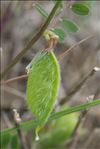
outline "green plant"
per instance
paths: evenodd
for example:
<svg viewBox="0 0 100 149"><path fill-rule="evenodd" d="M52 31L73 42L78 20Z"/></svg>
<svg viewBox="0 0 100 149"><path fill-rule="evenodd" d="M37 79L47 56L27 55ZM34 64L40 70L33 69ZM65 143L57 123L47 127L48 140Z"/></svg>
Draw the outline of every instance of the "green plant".
<svg viewBox="0 0 100 149"><path fill-rule="evenodd" d="M41 138L38 144L39 148L48 148L46 149L53 148L59 148L59 147L61 148L62 147L64 142L70 138L74 128L76 125L78 118L78 113L72 113L74 114L66 115L65 116L60 118L61 119L54 120L53 122L49 123L48 124L49 129L47 129L46 133L44 129L44 131L41 135L40 138L41 136ZM67 106L65 105L61 107L59 111L64 110L70 107Z"/></svg>
<svg viewBox="0 0 100 149"><path fill-rule="evenodd" d="M36 134L42 126L47 120L48 116L49 116L55 102L56 97L57 99L57 95L60 79L60 72L59 68L58 63L53 52L49 51L43 51L39 53L38 53L32 61L32 66L29 71L29 74L27 86L27 103L30 109L30 111L34 113L36 117L40 122L40 126L38 126L36 130Z"/></svg>
<svg viewBox="0 0 100 149"><path fill-rule="evenodd" d="M58 19L60 25L53 28L48 27L48 31L46 29L50 23L50 22L55 14L59 16L59 13L63 7L63 3L61 0L56 2L54 2L54 7L49 16L48 14L41 5L37 4L35 7L38 11L46 20L44 24L40 30L31 40L24 49L20 52L6 69L2 72L1 77L3 78L8 71L12 68L35 43L40 37L43 34L50 44L49 48L45 49L37 55L36 56L32 61L30 69L28 74L27 93L27 103L31 112L35 114L36 118L36 119L19 124L19 128L16 126L16 127L6 129L2 131L1 130L2 142L2 148L6 148L9 142L12 148L16 148L13 146L18 143L17 136L15 135L11 135L9 134L14 132L14 133L20 128L21 129L27 131L34 127L35 129L36 127L36 134L41 127L43 127L46 122L50 122L51 120L55 121L55 125L52 129L51 131L53 131L51 135L47 133L44 137L43 140L41 138L41 142L44 141L45 143L45 139L49 140L48 144L52 144L52 139L54 139L60 132L61 136L59 137L59 141L63 142L67 138L69 138L75 126L77 117L73 112L79 112L80 111L100 104L100 99L74 107L63 109L62 111L54 113L55 112L50 112L53 111L54 105L58 91L60 79L60 74L59 65L57 60L52 50L54 47L56 43L55 39L59 37L59 41L63 43L65 36L66 38L66 32L68 36L68 34L77 32L79 28L77 24L72 20L69 19L71 18L63 18ZM89 8L86 4L80 3L75 2L74 4L70 5L70 9L75 13L79 15L88 15L89 13ZM67 132L65 127L67 123L69 126L69 132ZM70 123L72 122L71 118L76 121L75 122L74 124ZM55 120L61 117L62 121L58 120ZM66 115L67 116L65 121L65 118L62 117ZM55 143L58 141L55 138ZM53 40L54 41L50 43L51 40ZM68 114L72 114L73 113L73 115L69 115ZM58 127L55 129L56 125ZM58 7L59 11L57 12Z"/></svg>
<svg viewBox="0 0 100 149"><path fill-rule="evenodd" d="M59 111L61 112L52 113L49 118L48 121L48 122L52 120L55 120L59 118L59 119L64 116L72 113L79 112L86 109L100 104L100 99L98 99L93 101L92 101L88 103L73 107L63 110ZM30 121L24 122L19 125L20 129L24 130L22 131L27 131L33 128L35 128L39 125L39 121L31 120ZM1 131L0 134L2 138L7 138L6 137L6 136L9 136L9 137L7 137L9 139L6 141L8 144L10 136L11 133L13 134L18 128L19 127L15 127L11 128L8 128L4 130ZM3 139L4 142L5 139ZM5 144L6 146L6 143Z"/></svg>

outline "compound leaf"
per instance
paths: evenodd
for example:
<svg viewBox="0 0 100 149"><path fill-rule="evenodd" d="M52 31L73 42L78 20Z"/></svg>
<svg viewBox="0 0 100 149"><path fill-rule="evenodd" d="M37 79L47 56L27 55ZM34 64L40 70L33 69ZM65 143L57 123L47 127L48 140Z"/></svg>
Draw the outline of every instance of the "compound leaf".
<svg viewBox="0 0 100 149"><path fill-rule="evenodd" d="M40 4L36 4L35 7L40 14L46 18L48 17L48 14Z"/></svg>
<svg viewBox="0 0 100 149"><path fill-rule="evenodd" d="M65 34L63 30L59 28L54 28L56 29L52 29L53 32L59 36L59 40L62 41L64 40L65 36Z"/></svg>
<svg viewBox="0 0 100 149"><path fill-rule="evenodd" d="M71 8L73 12L79 15L88 15L89 11L89 7L85 4L79 3L75 3L69 8Z"/></svg>
<svg viewBox="0 0 100 149"><path fill-rule="evenodd" d="M67 31L71 32L75 32L78 31L78 26L73 22L67 19L61 19L61 22L64 28L68 30Z"/></svg>

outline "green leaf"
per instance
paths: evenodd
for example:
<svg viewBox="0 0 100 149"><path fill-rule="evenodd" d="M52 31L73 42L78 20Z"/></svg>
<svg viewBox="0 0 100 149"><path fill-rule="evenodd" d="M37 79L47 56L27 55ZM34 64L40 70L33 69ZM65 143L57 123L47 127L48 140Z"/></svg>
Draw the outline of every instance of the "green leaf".
<svg viewBox="0 0 100 149"><path fill-rule="evenodd" d="M61 19L61 22L64 28L68 30L67 31L71 32L75 32L78 31L78 26L73 22L69 20L65 19Z"/></svg>
<svg viewBox="0 0 100 149"><path fill-rule="evenodd" d="M79 15L88 15L89 11L89 7L85 4L79 3L75 3L69 8L71 8L73 12Z"/></svg>
<svg viewBox="0 0 100 149"><path fill-rule="evenodd" d="M1 149L6 149L8 144L10 140L10 134L9 133L2 136L1 137L0 143Z"/></svg>
<svg viewBox="0 0 100 149"><path fill-rule="evenodd" d="M27 89L26 95L27 97L27 103L30 110L36 117L36 118L39 122L40 120L41 126L44 125L47 120L49 115L53 108L53 106L57 97L58 90L59 86L60 78L60 72L58 62L53 52L47 52L41 51L43 52L38 53L32 61L32 68L31 68L28 76ZM39 128L37 130L41 128L39 126Z"/></svg>
<svg viewBox="0 0 100 149"><path fill-rule="evenodd" d="M59 40L62 41L64 40L65 36L65 34L63 30L59 28L54 28L56 29L52 29L52 30L55 34L59 36Z"/></svg>
<svg viewBox="0 0 100 149"><path fill-rule="evenodd" d="M48 16L48 14L41 5L37 4L36 3L35 7L41 15L45 17L46 19Z"/></svg>
<svg viewBox="0 0 100 149"><path fill-rule="evenodd" d="M66 114L71 114L72 113L81 111L86 109L92 107L99 105L100 105L100 99L96 99L96 100L83 104L69 108L65 110L59 111L61 112L52 113L48 120L48 121L57 119L62 117L63 116L68 115ZM26 122L25 122L21 124L20 123L20 128L27 129L28 128L29 129L30 128L37 127L39 123L38 121L31 120ZM8 128L1 131L0 132L2 136L12 132L13 132L17 131L15 130L19 128L15 127L12 127L14 128Z"/></svg>
<svg viewBox="0 0 100 149"><path fill-rule="evenodd" d="M18 139L17 135L13 135L12 137L11 135L10 145L11 149L18 149Z"/></svg>

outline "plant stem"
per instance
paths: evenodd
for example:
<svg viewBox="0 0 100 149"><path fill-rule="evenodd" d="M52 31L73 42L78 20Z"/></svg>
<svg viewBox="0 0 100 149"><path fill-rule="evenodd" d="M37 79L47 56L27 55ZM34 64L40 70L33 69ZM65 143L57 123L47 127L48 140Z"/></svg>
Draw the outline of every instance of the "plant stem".
<svg viewBox="0 0 100 149"><path fill-rule="evenodd" d="M20 124L21 120L18 112L16 109L13 109L14 117L14 121L15 125L17 128L17 132L20 145L20 148L23 149L28 149L26 142L26 141L20 128Z"/></svg>
<svg viewBox="0 0 100 149"><path fill-rule="evenodd" d="M86 115L88 111L87 109L85 110L83 110L80 114L79 119L73 132L71 138L72 136L72 141L73 139L76 135L78 129L83 119Z"/></svg>
<svg viewBox="0 0 100 149"><path fill-rule="evenodd" d="M90 79L90 77L92 77L97 71L95 70L95 67L80 82L78 82L79 83L74 86L74 87L73 86L69 93L66 96L66 97L63 98L63 99L59 102L60 105L63 105L66 101L70 100L71 97L82 88L83 85L86 83L87 80ZM98 71L100 71L98 70ZM99 69L99 68L98 68Z"/></svg>
<svg viewBox="0 0 100 149"><path fill-rule="evenodd" d="M62 60L68 53L69 55L69 53L71 50L79 45L84 42L87 41L87 40L92 38L96 36L95 35L94 33L93 35L91 35L86 38L85 38L74 44L68 49L64 52L58 57L58 60Z"/></svg>
<svg viewBox="0 0 100 149"><path fill-rule="evenodd" d="M26 74L24 75L23 75L16 77L6 80L0 82L1 85L6 84L8 84L18 80L21 80L27 78L29 76Z"/></svg>
<svg viewBox="0 0 100 149"><path fill-rule="evenodd" d="M50 22L55 14L57 9L58 9L59 6L61 2L61 0L57 1L51 12L46 21L40 30L29 42L23 50L22 48L22 50L14 59L7 67L0 75L1 80L2 79L14 65L21 59L24 55L33 45L33 43L34 45L41 36L50 23Z"/></svg>
<svg viewBox="0 0 100 149"><path fill-rule="evenodd" d="M86 38L85 38L74 44L68 49L64 52L58 57L59 60L62 60L72 49L74 49L76 46L80 45L82 43L91 38L95 36L92 35ZM8 83L12 83L13 81L17 81L18 80L24 79L27 78L27 74L16 77L15 77L11 79L9 79L4 81L1 81L0 84L8 84ZM48 48L48 45L45 47L47 49ZM49 48L50 48L50 45L49 45ZM54 43L55 45L56 43ZM52 44L50 43L50 44ZM56 42L56 41L55 41ZM54 45L53 45L54 46Z"/></svg>
<svg viewBox="0 0 100 149"><path fill-rule="evenodd" d="M53 113L51 115L48 120L49 121L57 119L62 117L63 116L67 115L68 114L75 113L73 112L78 112L82 110L84 110L91 107L98 105L100 105L100 99L95 100L84 104L83 104L73 107L70 108L59 112ZM27 129L31 128L36 127L39 125L39 122L34 120L31 120L20 124L20 128ZM16 129L19 129L16 127L12 127L14 128L9 128L1 131L0 133L2 133L0 135L4 135L8 133L10 133L16 131Z"/></svg>

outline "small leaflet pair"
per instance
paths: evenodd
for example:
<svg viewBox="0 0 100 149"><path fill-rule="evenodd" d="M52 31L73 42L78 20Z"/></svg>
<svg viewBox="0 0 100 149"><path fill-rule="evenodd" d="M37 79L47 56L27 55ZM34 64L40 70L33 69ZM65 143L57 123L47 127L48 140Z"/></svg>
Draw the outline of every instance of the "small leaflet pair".
<svg viewBox="0 0 100 149"><path fill-rule="evenodd" d="M31 63L31 67L28 74L27 89L26 93L27 103L30 110L36 117L36 118L39 122L39 126L37 126L36 131L36 140L39 140L38 133L39 130L44 126L47 121L50 114L53 108L55 101L57 98L58 91L60 82L60 70L58 62L53 52L54 51L45 51L45 50L43 51L38 53L33 59Z"/></svg>

